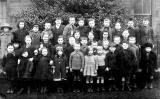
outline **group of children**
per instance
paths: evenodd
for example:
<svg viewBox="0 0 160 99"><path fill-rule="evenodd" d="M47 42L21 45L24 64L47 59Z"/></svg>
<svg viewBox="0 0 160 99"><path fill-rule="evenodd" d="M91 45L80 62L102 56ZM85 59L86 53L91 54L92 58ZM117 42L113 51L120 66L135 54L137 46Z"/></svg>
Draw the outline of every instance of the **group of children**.
<svg viewBox="0 0 160 99"><path fill-rule="evenodd" d="M22 92L27 91L29 94L31 90L36 89L37 92L44 93L48 91L53 88L57 88L59 92L68 89L71 91L76 92L85 91L90 92L94 92L96 91L101 92L106 90L110 91L117 90L128 90L130 91L137 88L138 82L140 79L144 84L146 88L153 88L152 82L154 78L154 72L157 68L157 58L156 54L152 51L153 45L152 41L153 39L153 32L148 23L149 21L145 19L143 22L145 25L138 28L135 28L133 20L129 20L127 29L122 30L120 22L115 23L115 27L111 27L110 24L111 22L109 18L105 18L102 25L97 28L95 24L95 19L91 18L88 21L88 26L84 26L85 20L84 18L80 18L78 22L78 26L75 26L75 17L69 17L69 25L63 26L61 18L56 18L54 27L48 22L46 22L44 27L45 29L41 32L39 28L38 24L35 24L31 30L27 31L25 28L25 22L21 20L18 24L18 28L16 31L9 33L12 27L6 26L0 28L4 31L0 34L1 36L1 49L3 57L1 73L6 74L7 80L10 81L11 85L7 92L8 93L18 92ZM6 38L10 38L9 40Z"/></svg>

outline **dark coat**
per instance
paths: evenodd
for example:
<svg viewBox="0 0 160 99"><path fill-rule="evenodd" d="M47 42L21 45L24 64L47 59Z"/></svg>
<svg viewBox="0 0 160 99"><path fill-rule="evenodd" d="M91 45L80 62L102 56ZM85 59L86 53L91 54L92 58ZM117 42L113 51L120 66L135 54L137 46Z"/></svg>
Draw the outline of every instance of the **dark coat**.
<svg viewBox="0 0 160 99"><path fill-rule="evenodd" d="M8 80L9 79L13 79L17 77L17 65L18 57L13 53L9 53L3 57L2 63L2 67L3 67L5 72L6 72Z"/></svg>
<svg viewBox="0 0 160 99"><path fill-rule="evenodd" d="M140 33L139 37L139 41L140 45L142 45L146 43L153 43L154 39L153 35L154 36L153 30L150 26L146 27L145 26L141 26L139 29L139 33Z"/></svg>
<svg viewBox="0 0 160 99"><path fill-rule="evenodd" d="M38 30L38 32L30 31L29 34L32 40L32 45L36 48L38 48L40 44L41 38L41 34Z"/></svg>
<svg viewBox="0 0 160 99"><path fill-rule="evenodd" d="M142 68L142 72L146 74L146 73L150 75L153 75L154 71L157 67L157 55L153 52L152 51L149 53L145 52L145 55L144 53L142 57L141 55L140 68L141 70Z"/></svg>
<svg viewBox="0 0 160 99"><path fill-rule="evenodd" d="M49 80L51 77L51 68L50 64L49 64L51 59L50 58L49 56L44 56L40 55L37 59L35 59L38 63L38 65L36 69L35 76L33 76L37 79L42 80Z"/></svg>
<svg viewBox="0 0 160 99"><path fill-rule="evenodd" d="M54 58L54 62L55 70L54 77L56 78L60 78L61 75L61 78L66 78L66 67L68 66L68 62L66 56L64 54L61 56L60 56L56 54Z"/></svg>
<svg viewBox="0 0 160 99"><path fill-rule="evenodd" d="M74 50L73 46L72 46L68 44L68 46L66 47L64 52L67 58L68 62L69 62L70 55Z"/></svg>
<svg viewBox="0 0 160 99"><path fill-rule="evenodd" d="M99 41L100 40L100 35L101 35L100 29L98 27L94 27L95 28L87 27L87 33L89 33L89 32L93 31L94 37L96 41ZM87 35L88 35L88 34Z"/></svg>
<svg viewBox="0 0 160 99"><path fill-rule="evenodd" d="M119 67L120 69L121 75L127 77L125 76L129 76L130 75L135 64L135 57L133 53L129 50L128 49L126 50L123 49L122 51L118 53L116 58L117 58L118 69Z"/></svg>
<svg viewBox="0 0 160 99"><path fill-rule="evenodd" d="M113 40L115 36L120 36L120 38L122 34L122 30L119 30L119 31L115 29L113 29L112 34L112 40Z"/></svg>
<svg viewBox="0 0 160 99"><path fill-rule="evenodd" d="M25 44L25 39L26 35L29 35L28 31L25 29L19 29L14 32L13 33L13 42L15 43L19 43L21 47L22 46Z"/></svg>
<svg viewBox="0 0 160 99"><path fill-rule="evenodd" d="M63 33L65 26L64 25L60 25L59 29L58 27L57 29L55 25L54 25L51 30L52 30L53 36L52 43L53 45L57 44L58 37L61 35L63 35Z"/></svg>
<svg viewBox="0 0 160 99"><path fill-rule="evenodd" d="M129 27L128 29L129 33L129 36L134 36L136 39L136 44L139 44L140 40L139 36L140 38L140 32L139 34L138 28L134 27L136 28Z"/></svg>
<svg viewBox="0 0 160 99"><path fill-rule="evenodd" d="M87 31L87 27L85 26L78 26L77 29L78 30L80 31L80 36L83 37L87 37L87 33L88 35Z"/></svg>

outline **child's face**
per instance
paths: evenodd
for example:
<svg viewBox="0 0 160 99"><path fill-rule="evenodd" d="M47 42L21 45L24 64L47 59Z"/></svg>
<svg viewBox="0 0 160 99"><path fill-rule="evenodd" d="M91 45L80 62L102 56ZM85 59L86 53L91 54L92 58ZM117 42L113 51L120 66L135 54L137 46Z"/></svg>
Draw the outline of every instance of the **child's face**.
<svg viewBox="0 0 160 99"><path fill-rule="evenodd" d="M59 25L63 22L59 19L58 19L55 21L56 25Z"/></svg>
<svg viewBox="0 0 160 99"><path fill-rule="evenodd" d="M38 26L34 26L33 29L34 32L38 32L39 31L39 27Z"/></svg>
<svg viewBox="0 0 160 99"><path fill-rule="evenodd" d="M121 30L121 24L120 23L116 23L115 25L115 29L119 30L120 28Z"/></svg>
<svg viewBox="0 0 160 99"><path fill-rule="evenodd" d="M27 37L25 40L26 44L31 44L32 41L30 37Z"/></svg>
<svg viewBox="0 0 160 99"><path fill-rule="evenodd" d="M82 41L81 39L81 44L83 45L87 45L88 42L87 39L83 39Z"/></svg>
<svg viewBox="0 0 160 99"><path fill-rule="evenodd" d="M92 42L92 47L95 48L97 48L98 44L99 43L95 42L93 44Z"/></svg>
<svg viewBox="0 0 160 99"><path fill-rule="evenodd" d="M128 23L128 27L134 27L134 22L133 21L129 21Z"/></svg>
<svg viewBox="0 0 160 99"><path fill-rule="evenodd" d="M109 27L110 25L110 20L106 20L103 22L104 26Z"/></svg>
<svg viewBox="0 0 160 99"><path fill-rule="evenodd" d="M89 21L89 25L92 29L95 25L95 21Z"/></svg>
<svg viewBox="0 0 160 99"><path fill-rule="evenodd" d="M103 32L103 38L108 38L108 32Z"/></svg>
<svg viewBox="0 0 160 99"><path fill-rule="evenodd" d="M143 20L143 24L144 26L148 26L149 22L149 20Z"/></svg>
<svg viewBox="0 0 160 99"><path fill-rule="evenodd" d="M131 37L133 38L129 38L129 43L131 44L135 44L136 42L136 41L135 37Z"/></svg>
<svg viewBox="0 0 160 99"><path fill-rule="evenodd" d="M102 54L103 52L103 47L102 46L98 46L98 51L97 52L98 54Z"/></svg>
<svg viewBox="0 0 160 99"><path fill-rule="evenodd" d="M103 41L103 46L104 48L108 48L109 44L109 41Z"/></svg>
<svg viewBox="0 0 160 99"><path fill-rule="evenodd" d="M20 22L19 24L19 28L22 29L23 29L25 24L23 23L25 22Z"/></svg>
<svg viewBox="0 0 160 99"><path fill-rule="evenodd" d="M64 53L60 50L58 52L59 57L60 56Z"/></svg>
<svg viewBox="0 0 160 99"><path fill-rule="evenodd" d="M4 29L4 32L8 32L9 30L9 28L8 27L4 27L3 31Z"/></svg>
<svg viewBox="0 0 160 99"><path fill-rule="evenodd" d="M123 49L128 49L128 44L127 43L123 43L122 45Z"/></svg>
<svg viewBox="0 0 160 99"><path fill-rule="evenodd" d="M122 34L123 37L129 37L129 33L127 29L126 32L125 30Z"/></svg>
<svg viewBox="0 0 160 99"><path fill-rule="evenodd" d="M8 53L12 53L14 51L14 47L10 45L10 46L7 47L7 51Z"/></svg>
<svg viewBox="0 0 160 99"><path fill-rule="evenodd" d="M79 22L78 20L78 25L80 26L84 26L84 20L80 20Z"/></svg>
<svg viewBox="0 0 160 99"><path fill-rule="evenodd" d="M50 29L51 27L51 23L45 23L45 29Z"/></svg>
<svg viewBox="0 0 160 99"><path fill-rule="evenodd" d="M121 40L120 37L115 37L114 40L115 45L116 44L120 44Z"/></svg>
<svg viewBox="0 0 160 99"><path fill-rule="evenodd" d="M58 38L58 44L63 44L63 38Z"/></svg>
<svg viewBox="0 0 160 99"><path fill-rule="evenodd" d="M75 38L74 37L70 37L69 39L69 43L70 45L74 45L75 43Z"/></svg>
<svg viewBox="0 0 160 99"><path fill-rule="evenodd" d="M109 46L109 50L112 52L114 52L116 49L116 47L112 47L114 46L110 47Z"/></svg>
<svg viewBox="0 0 160 99"><path fill-rule="evenodd" d="M45 56L47 56L48 52L48 50L47 49L43 49L42 51L42 55Z"/></svg>
<svg viewBox="0 0 160 99"><path fill-rule="evenodd" d="M94 38L94 36L92 32L91 31L88 35L89 40L93 40Z"/></svg>
<svg viewBox="0 0 160 99"><path fill-rule="evenodd" d="M74 46L74 50L80 50L80 45L76 44Z"/></svg>
<svg viewBox="0 0 160 99"><path fill-rule="evenodd" d="M71 18L69 18L69 23L73 25L75 24L75 18L73 17Z"/></svg>
<svg viewBox="0 0 160 99"><path fill-rule="evenodd" d="M145 48L146 52L151 52L152 48L151 50L151 47L147 47Z"/></svg>
<svg viewBox="0 0 160 99"><path fill-rule="evenodd" d="M89 50L88 54L91 55L93 54L93 49L92 48L90 49Z"/></svg>
<svg viewBox="0 0 160 99"><path fill-rule="evenodd" d="M80 33L78 32L77 31L74 35L75 39L79 39L80 37Z"/></svg>
<svg viewBox="0 0 160 99"><path fill-rule="evenodd" d="M28 52L25 52L21 55L24 57L28 57Z"/></svg>
<svg viewBox="0 0 160 99"><path fill-rule="evenodd" d="M44 42L48 42L49 40L49 36L48 35L44 35L43 38L43 39Z"/></svg>

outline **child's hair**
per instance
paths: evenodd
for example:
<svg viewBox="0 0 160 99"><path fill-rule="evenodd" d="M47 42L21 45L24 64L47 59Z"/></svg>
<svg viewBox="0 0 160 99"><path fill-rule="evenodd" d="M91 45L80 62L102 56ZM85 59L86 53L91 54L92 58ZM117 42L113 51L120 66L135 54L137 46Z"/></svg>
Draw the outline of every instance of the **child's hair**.
<svg viewBox="0 0 160 99"><path fill-rule="evenodd" d="M14 47L13 43L8 43L7 45L7 49L9 46L13 46Z"/></svg>
<svg viewBox="0 0 160 99"><path fill-rule="evenodd" d="M32 39L30 35L26 35L25 37L25 41L28 37L29 38L32 40Z"/></svg>
<svg viewBox="0 0 160 99"><path fill-rule="evenodd" d="M61 38L63 39L63 35L59 35L58 38L58 39Z"/></svg>
<svg viewBox="0 0 160 99"><path fill-rule="evenodd" d="M88 38L87 37L83 37L83 35L80 39L81 41L84 40L88 40Z"/></svg>
<svg viewBox="0 0 160 99"><path fill-rule="evenodd" d="M92 46L88 46L86 50L86 55L89 55L89 51L92 49L93 51L93 47Z"/></svg>

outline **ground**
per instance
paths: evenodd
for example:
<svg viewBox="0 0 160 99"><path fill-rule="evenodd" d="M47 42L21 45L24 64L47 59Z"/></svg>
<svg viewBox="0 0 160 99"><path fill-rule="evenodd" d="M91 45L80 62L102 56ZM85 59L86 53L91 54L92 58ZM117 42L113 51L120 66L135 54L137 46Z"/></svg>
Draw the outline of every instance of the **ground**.
<svg viewBox="0 0 160 99"><path fill-rule="evenodd" d="M47 94L45 95L33 93L29 95L25 94L21 95L14 94L10 95L12 94L6 94L7 98L8 99L160 99L160 86L159 81L155 81L154 83L154 87L156 88L149 90L151 89L135 90L137 91L127 92L128 91L123 92L119 91L115 92L111 92L97 93L70 93L72 92L62 94L54 93ZM1 81L0 79L0 92L4 93L4 95L6 90L8 86L8 85L6 81L2 79Z"/></svg>

